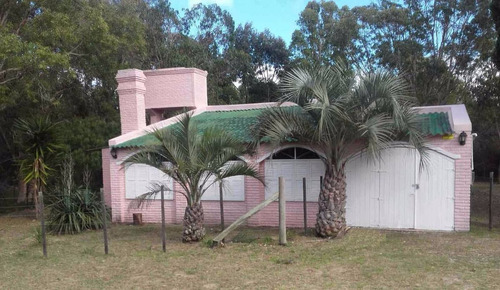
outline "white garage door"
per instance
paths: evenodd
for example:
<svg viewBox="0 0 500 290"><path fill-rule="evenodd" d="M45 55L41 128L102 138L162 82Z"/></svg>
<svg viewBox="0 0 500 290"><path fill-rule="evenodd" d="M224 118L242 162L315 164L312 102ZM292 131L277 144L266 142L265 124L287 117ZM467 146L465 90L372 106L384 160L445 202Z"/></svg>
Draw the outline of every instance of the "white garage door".
<svg viewBox="0 0 500 290"><path fill-rule="evenodd" d="M320 189L320 177L324 175L325 167L323 163L316 154L306 149L300 148L288 148L276 154L273 158L265 161L265 176L266 188L265 195L266 199L278 191L278 179L280 176L284 177L285 183L285 195L287 201L303 201L303 178L306 177L306 183L307 201L318 201Z"/></svg>
<svg viewBox="0 0 500 290"><path fill-rule="evenodd" d="M421 173L418 168L419 156L417 150L406 148L393 148L382 151L380 161L369 160L366 155L361 154L349 162L346 167L347 181L347 194L346 217L348 224L354 226L386 228L408 228L442 230L452 230L454 213L454 159L434 151L429 151L429 164Z"/></svg>

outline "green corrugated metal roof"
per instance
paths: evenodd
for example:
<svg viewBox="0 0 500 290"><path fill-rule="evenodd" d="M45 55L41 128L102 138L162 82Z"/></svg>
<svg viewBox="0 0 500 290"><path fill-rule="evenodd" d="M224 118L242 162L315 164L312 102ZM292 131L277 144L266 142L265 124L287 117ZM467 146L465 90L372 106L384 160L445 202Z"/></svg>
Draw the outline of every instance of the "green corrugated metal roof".
<svg viewBox="0 0 500 290"><path fill-rule="evenodd" d="M257 122L257 118L266 108L262 108L260 109L232 110L233 111L214 111L204 112L193 117L193 121L196 121L198 130L202 132L205 129L210 126L216 126L220 128L223 128L233 133L235 137L239 139L243 142L249 142L253 141L250 131L251 126ZM150 134L149 134L112 146L117 148L136 147L145 145L154 144L155 138Z"/></svg>
<svg viewBox="0 0 500 290"><path fill-rule="evenodd" d="M442 112L435 113L420 114L422 118L421 127L422 132L426 135L436 136L437 135L448 135L453 133L448 117L448 113Z"/></svg>
<svg viewBox="0 0 500 290"><path fill-rule="evenodd" d="M202 113L193 117L196 122L198 130L202 133L207 127L214 126L225 129L234 134L234 136L243 142L250 142L253 140L250 128L257 122L257 118L266 108L253 109L226 111L212 111ZM427 135L442 135L451 134L452 132L447 113L430 113L426 114L422 114L423 119L422 126L422 131ZM150 133L124 142L113 146L115 148L122 148L137 147L154 144L156 140ZM294 110L301 108L295 105L290 107L282 107L287 109Z"/></svg>

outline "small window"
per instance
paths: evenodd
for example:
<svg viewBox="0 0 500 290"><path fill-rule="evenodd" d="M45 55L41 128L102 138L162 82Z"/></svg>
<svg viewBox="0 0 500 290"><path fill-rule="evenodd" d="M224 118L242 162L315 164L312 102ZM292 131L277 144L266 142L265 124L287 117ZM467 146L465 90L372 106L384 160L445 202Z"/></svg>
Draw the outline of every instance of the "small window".
<svg viewBox="0 0 500 290"><path fill-rule="evenodd" d="M271 159L295 159L295 148L286 148L288 149L284 149L272 155Z"/></svg>
<svg viewBox="0 0 500 290"><path fill-rule="evenodd" d="M290 147L292 148L287 148L279 151L273 154L272 156L268 157L268 159L320 159L320 157L314 152L304 148L296 147Z"/></svg>
<svg viewBox="0 0 500 290"><path fill-rule="evenodd" d="M320 159L318 155L314 152L304 148L296 147L296 158L294 159Z"/></svg>

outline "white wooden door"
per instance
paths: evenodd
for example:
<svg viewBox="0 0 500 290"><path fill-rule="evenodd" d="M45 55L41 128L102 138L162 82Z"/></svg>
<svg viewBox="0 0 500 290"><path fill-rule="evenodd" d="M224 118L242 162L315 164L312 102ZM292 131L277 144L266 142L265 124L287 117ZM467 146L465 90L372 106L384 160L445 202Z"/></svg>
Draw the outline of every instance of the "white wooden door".
<svg viewBox="0 0 500 290"><path fill-rule="evenodd" d="M380 218L379 193L380 181L378 171L379 167L378 163L367 159L366 156L360 155L349 162L346 167L347 196L346 211L346 220L348 225L364 227L378 227L380 223Z"/></svg>
<svg viewBox="0 0 500 290"><path fill-rule="evenodd" d="M265 160L265 178L266 186L265 197L266 199L276 192L278 191L278 179L281 175L285 180L285 194L287 201L303 201L303 185L302 180L305 176L307 183L307 201L318 201L318 199L320 188L320 177L324 175L325 169L324 165L320 159L284 159L272 160Z"/></svg>
<svg viewBox="0 0 500 290"><path fill-rule="evenodd" d="M392 148L391 150L383 150L379 164L379 195L380 217L379 227L384 228L414 228L414 197L415 189L413 185L415 182L415 157L416 151L408 148Z"/></svg>
<svg viewBox="0 0 500 290"><path fill-rule="evenodd" d="M351 160L346 166L347 182L347 193L346 216L347 223L352 226L405 229L410 228L440 230L453 230L454 202L454 160L438 152L429 151L429 163L423 172L419 174L419 167L420 159L416 150L407 148L392 148L382 151L380 161L370 161L366 155L361 154Z"/></svg>
<svg viewBox="0 0 500 290"><path fill-rule="evenodd" d="M453 159L438 153L430 151L429 165L424 167L423 171L419 173L419 188L416 193L416 228L420 229L435 230L454 230L454 198L455 164Z"/></svg>

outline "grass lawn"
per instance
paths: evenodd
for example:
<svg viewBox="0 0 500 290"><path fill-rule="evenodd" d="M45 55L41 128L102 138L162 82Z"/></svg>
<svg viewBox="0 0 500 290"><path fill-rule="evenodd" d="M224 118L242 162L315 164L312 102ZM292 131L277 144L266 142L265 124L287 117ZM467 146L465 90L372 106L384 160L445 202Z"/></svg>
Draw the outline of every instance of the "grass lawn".
<svg viewBox="0 0 500 290"><path fill-rule="evenodd" d="M40 245L36 242L34 232L37 222L23 218L16 218L6 215L0 217L0 289L65 288L116 288L129 289L146 288L189 289L250 288L298 288L367 287L382 288L409 287L432 288L500 288L500 186L496 185L496 199L495 228L491 233L487 229L487 184L477 184L472 196L473 223L471 233L405 232L353 228L343 239L323 240L310 236L305 237L298 231L290 231L288 247L277 246L278 229L242 228L234 234L224 248L210 249L204 243L183 245L180 241L181 228L177 226L168 226L167 254L162 253L158 225L148 225L140 227L125 225L113 225L110 231L110 256L103 255L102 233L94 231L72 236L48 236L48 259L43 258ZM209 238L217 233L215 229L208 233Z"/></svg>

